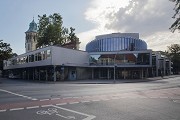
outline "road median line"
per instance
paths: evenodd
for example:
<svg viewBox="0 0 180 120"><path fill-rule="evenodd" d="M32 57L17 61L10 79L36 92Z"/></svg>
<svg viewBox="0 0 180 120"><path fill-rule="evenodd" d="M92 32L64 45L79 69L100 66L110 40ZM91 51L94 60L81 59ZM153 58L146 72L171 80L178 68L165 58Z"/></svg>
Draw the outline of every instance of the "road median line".
<svg viewBox="0 0 180 120"><path fill-rule="evenodd" d="M12 109L9 110L12 111L23 110L25 108L14 108Z"/></svg>

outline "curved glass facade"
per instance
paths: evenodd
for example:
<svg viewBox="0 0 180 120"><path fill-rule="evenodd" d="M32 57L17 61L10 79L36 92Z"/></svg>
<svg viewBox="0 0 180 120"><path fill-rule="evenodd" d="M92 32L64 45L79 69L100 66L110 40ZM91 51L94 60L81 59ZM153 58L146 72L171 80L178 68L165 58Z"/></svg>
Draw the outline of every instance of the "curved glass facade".
<svg viewBox="0 0 180 120"><path fill-rule="evenodd" d="M132 65L148 65L152 64L150 62L150 53L148 52L144 52L142 53L126 53L110 54L91 54L89 59L90 65L107 65L105 66L110 65L127 65L125 66Z"/></svg>
<svg viewBox="0 0 180 120"><path fill-rule="evenodd" d="M128 37L128 32L126 35L122 35L122 33L119 33L115 34L109 34L101 36L97 36L95 40L93 40L86 45L86 51L89 52L98 52L113 51L130 50L130 51L139 50L147 50L147 46L146 42L136 37L130 37L133 35L129 36ZM136 32L135 34L137 34Z"/></svg>

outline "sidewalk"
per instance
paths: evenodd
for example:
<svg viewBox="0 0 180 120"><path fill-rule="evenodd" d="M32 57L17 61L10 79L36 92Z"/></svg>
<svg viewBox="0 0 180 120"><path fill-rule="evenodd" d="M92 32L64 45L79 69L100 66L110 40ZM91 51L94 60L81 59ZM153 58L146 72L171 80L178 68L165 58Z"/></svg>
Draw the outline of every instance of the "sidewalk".
<svg viewBox="0 0 180 120"><path fill-rule="evenodd" d="M163 78L161 77L146 78L144 79L116 79L115 81L112 79L106 80L108 79L100 79L90 80L92 79L84 80L77 80L71 81L73 80L69 81L71 80L65 81L59 81L54 83L58 83L62 84L60 83L67 84L112 84L117 83L115 84L122 83L133 83L144 82L148 82L160 80L172 78L176 77L180 77L180 75L172 75L170 76L164 76Z"/></svg>
<svg viewBox="0 0 180 120"><path fill-rule="evenodd" d="M36 80L36 81L31 80L27 81L29 80L12 79L4 80L8 78L0 78L0 84L3 84L4 82L12 84L24 82L28 82L38 83L53 84L113 84L128 83L134 83L147 82L158 81L171 78L180 77L180 75L172 75L170 76L164 76L163 78L161 77L146 78L142 79L116 79L115 81L112 79L98 79L90 80L92 79L82 80L74 80L58 81L55 82L51 81L40 81ZM12 82L9 82L10 81Z"/></svg>

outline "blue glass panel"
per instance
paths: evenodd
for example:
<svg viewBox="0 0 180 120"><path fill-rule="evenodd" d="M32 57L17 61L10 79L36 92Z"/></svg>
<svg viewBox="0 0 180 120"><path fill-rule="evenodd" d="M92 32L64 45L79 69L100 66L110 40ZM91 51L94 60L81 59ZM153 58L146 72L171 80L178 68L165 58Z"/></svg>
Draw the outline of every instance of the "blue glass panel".
<svg viewBox="0 0 180 120"><path fill-rule="evenodd" d="M122 41L122 48L124 51L125 47L125 41L124 43L125 40L123 36Z"/></svg>
<svg viewBox="0 0 180 120"><path fill-rule="evenodd" d="M114 51L115 49L115 42L114 38L111 38L112 43L112 47L111 50Z"/></svg>

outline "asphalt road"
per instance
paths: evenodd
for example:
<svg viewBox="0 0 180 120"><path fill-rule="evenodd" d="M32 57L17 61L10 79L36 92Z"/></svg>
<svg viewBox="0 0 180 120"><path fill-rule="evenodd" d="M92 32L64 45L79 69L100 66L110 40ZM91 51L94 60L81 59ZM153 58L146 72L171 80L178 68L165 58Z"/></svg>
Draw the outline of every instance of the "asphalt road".
<svg viewBox="0 0 180 120"><path fill-rule="evenodd" d="M175 77L173 78L152 81L148 82L128 83L104 84L72 84L67 82L65 83L48 83L38 82L19 80L12 80L8 79L0 78L0 120L66 120L130 120L180 120L180 77Z"/></svg>

